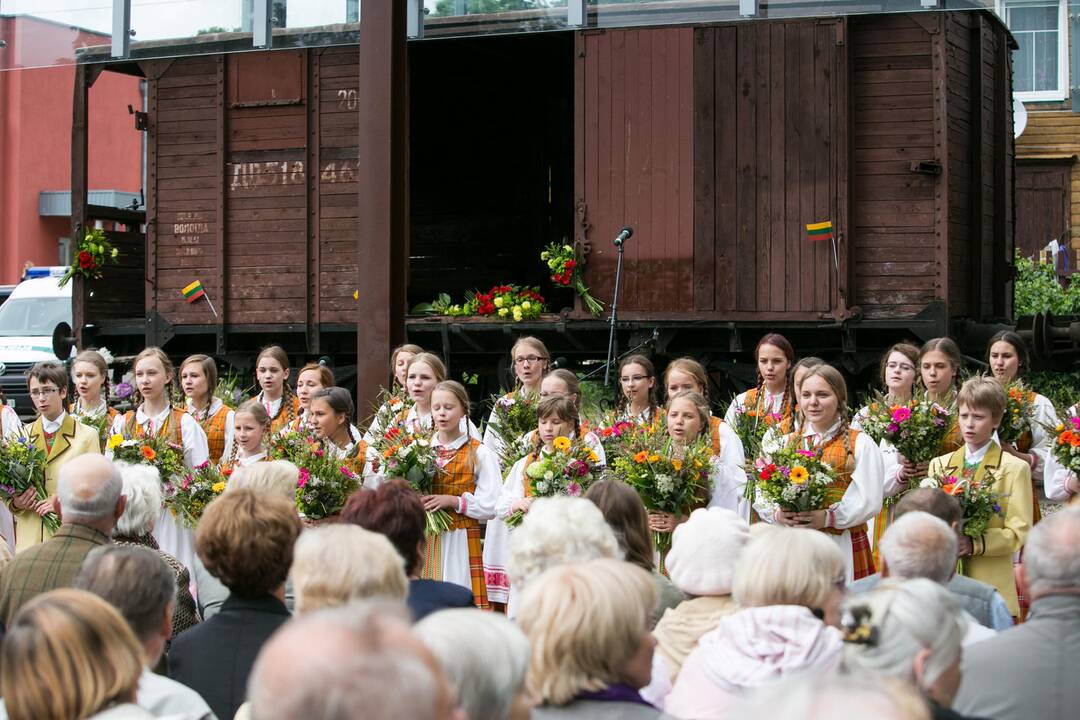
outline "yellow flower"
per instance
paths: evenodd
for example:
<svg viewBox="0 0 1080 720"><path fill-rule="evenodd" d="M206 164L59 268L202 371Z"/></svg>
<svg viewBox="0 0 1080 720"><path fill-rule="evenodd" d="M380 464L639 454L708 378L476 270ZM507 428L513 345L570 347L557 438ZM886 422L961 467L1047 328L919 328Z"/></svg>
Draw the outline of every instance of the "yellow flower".
<svg viewBox="0 0 1080 720"><path fill-rule="evenodd" d="M522 309L527 311L531 308L531 304L530 301L524 301L521 305Z"/></svg>
<svg viewBox="0 0 1080 720"><path fill-rule="evenodd" d="M677 472L681 471L683 462L675 458L672 462L673 469Z"/></svg>
<svg viewBox="0 0 1080 720"><path fill-rule="evenodd" d="M598 462L598 458L597 454L593 451L589 449L588 454L589 461L594 463Z"/></svg>
<svg viewBox="0 0 1080 720"><path fill-rule="evenodd" d="M505 301L502 296L498 296L493 300L494 305L499 308L503 308Z"/></svg>
<svg viewBox="0 0 1080 720"><path fill-rule="evenodd" d="M808 472L803 466L796 466L791 469L789 477L792 482L798 486L806 483L808 476Z"/></svg>
<svg viewBox="0 0 1080 720"><path fill-rule="evenodd" d="M703 463L699 460L695 459L693 462L694 466L699 469L703 467Z"/></svg>
<svg viewBox="0 0 1080 720"><path fill-rule="evenodd" d="M124 440L123 435L119 434L113 434L109 439L107 443L107 449L114 449L121 444Z"/></svg>
<svg viewBox="0 0 1080 720"><path fill-rule="evenodd" d="M501 317L505 317L508 313L508 309L504 307L500 307L498 311L498 315Z"/></svg>
<svg viewBox="0 0 1080 720"><path fill-rule="evenodd" d="M215 494L219 494L223 492L226 486L226 482L220 481L213 485L211 489Z"/></svg>
<svg viewBox="0 0 1080 720"><path fill-rule="evenodd" d="M565 451L569 449L571 445L571 441L564 436L560 436L555 438L553 442L553 447L557 450L561 451Z"/></svg>
<svg viewBox="0 0 1080 720"><path fill-rule="evenodd" d="M648 456L648 460L650 463L654 463L659 461L660 459L660 455L656 454L652 454Z"/></svg>
<svg viewBox="0 0 1080 720"><path fill-rule="evenodd" d="M521 321L523 318L523 313L519 307L515 307L513 310L513 316L515 321Z"/></svg>

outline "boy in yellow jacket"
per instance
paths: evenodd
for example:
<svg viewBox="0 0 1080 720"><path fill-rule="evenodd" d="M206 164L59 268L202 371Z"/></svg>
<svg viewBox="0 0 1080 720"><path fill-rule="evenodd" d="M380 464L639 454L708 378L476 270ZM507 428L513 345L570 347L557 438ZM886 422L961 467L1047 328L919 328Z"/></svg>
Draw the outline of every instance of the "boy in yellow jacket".
<svg viewBox="0 0 1080 720"><path fill-rule="evenodd" d="M1032 526L1032 490L1029 465L1002 450L994 433L1001 422L1006 405L1005 393L1000 384L987 377L966 380L958 395L959 423L964 445L953 453L935 458L929 465L930 477L956 476L978 483L993 481L992 489L999 496L1000 514L993 515L985 532L978 539L962 535L960 539L960 554L963 559L963 574L992 585L1000 592L1014 617L1019 617L1019 606L1013 568L1013 556L1021 549Z"/></svg>
<svg viewBox="0 0 1080 720"><path fill-rule="evenodd" d="M53 361L34 364L28 375L28 385L31 397L39 414L37 419L26 426L26 433L33 445L48 454L45 472L46 499L40 501L32 489L12 500L16 537L16 553L43 541L52 535L42 520L42 516L53 510L60 467L72 459L86 453L100 454L100 441L96 430L79 422L65 411L68 385L68 374L63 366Z"/></svg>

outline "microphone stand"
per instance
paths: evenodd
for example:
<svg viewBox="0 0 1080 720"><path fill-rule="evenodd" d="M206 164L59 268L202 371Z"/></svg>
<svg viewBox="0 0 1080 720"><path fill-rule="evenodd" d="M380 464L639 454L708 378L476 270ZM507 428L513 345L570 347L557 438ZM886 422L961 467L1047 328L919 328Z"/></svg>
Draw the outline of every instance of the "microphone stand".
<svg viewBox="0 0 1080 720"><path fill-rule="evenodd" d="M613 360L615 347L615 338L617 311L617 304L619 293L624 250L624 240L621 234L615 243L618 249L617 265L614 292L611 309L610 321L609 340L605 372L604 383L605 387L609 386L610 375L610 371Z"/></svg>

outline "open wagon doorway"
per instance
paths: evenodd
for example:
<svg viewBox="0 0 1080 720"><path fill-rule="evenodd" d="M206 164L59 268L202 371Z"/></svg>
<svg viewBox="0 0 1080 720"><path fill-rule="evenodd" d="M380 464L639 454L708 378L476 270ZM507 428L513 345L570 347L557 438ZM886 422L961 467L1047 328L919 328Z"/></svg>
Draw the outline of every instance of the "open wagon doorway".
<svg viewBox="0 0 1080 720"><path fill-rule="evenodd" d="M466 291L486 291L495 284L539 285L551 311L573 306L573 292L554 289L538 256L548 242L572 242L573 82L573 35L569 33L540 33L507 37L486 37L416 42L409 44L410 106L409 184L410 230L408 301L410 307L447 292L455 302L463 302Z"/></svg>

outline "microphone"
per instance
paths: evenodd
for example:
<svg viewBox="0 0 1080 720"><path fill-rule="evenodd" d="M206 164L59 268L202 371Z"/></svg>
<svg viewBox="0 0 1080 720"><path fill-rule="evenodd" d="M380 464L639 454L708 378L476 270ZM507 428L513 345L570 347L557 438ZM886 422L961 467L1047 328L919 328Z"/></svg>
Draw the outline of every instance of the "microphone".
<svg viewBox="0 0 1080 720"><path fill-rule="evenodd" d="M567 367L569 364L568 358L561 356L557 358L551 363L550 368L551 370L563 368Z"/></svg>
<svg viewBox="0 0 1080 720"><path fill-rule="evenodd" d="M621 247L625 241L633 235L633 228L625 225L614 240L614 245L617 247Z"/></svg>

